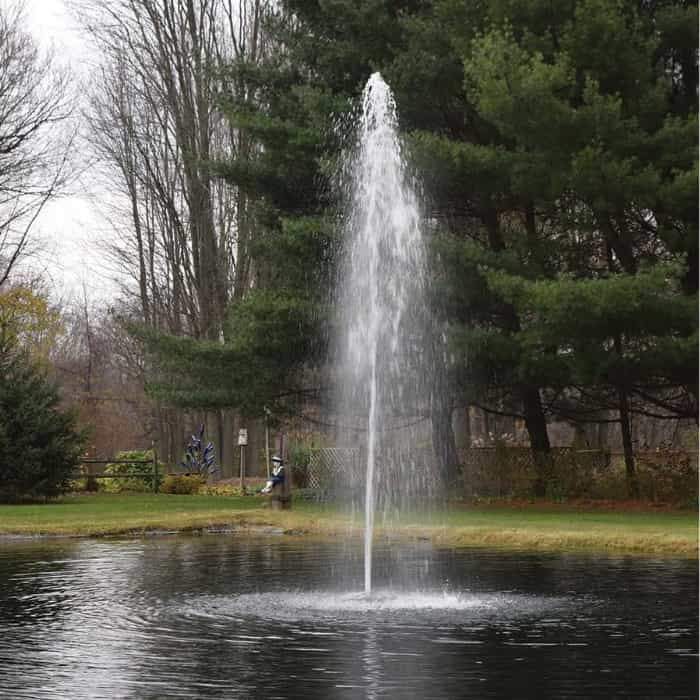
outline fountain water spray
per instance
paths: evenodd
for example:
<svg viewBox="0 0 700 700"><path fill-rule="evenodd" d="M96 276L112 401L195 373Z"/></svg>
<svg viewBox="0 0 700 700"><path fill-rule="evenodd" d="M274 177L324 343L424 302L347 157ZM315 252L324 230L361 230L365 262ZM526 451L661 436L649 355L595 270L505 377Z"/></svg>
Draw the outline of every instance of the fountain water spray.
<svg viewBox="0 0 700 700"><path fill-rule="evenodd" d="M398 457L397 447L405 448L410 432L400 428L418 413L425 375L425 256L420 213L414 188L409 180L398 134L395 102L390 89L378 72L370 77L364 90L355 148L346 165L346 193L349 206L345 230L345 256L339 287L340 413L366 433L365 494L365 593L372 590L372 542L375 512L380 498L391 502L391 494L404 493L413 481L408 457Z"/></svg>

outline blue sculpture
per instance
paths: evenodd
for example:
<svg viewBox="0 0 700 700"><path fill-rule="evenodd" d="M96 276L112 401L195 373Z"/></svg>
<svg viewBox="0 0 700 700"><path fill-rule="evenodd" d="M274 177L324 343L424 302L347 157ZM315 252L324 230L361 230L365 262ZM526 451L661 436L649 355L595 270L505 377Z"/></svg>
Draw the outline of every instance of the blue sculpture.
<svg viewBox="0 0 700 700"><path fill-rule="evenodd" d="M189 473L197 473L204 476L218 472L219 468L216 464L213 444L209 441L202 450L204 438L204 423L200 427L198 435L194 434L191 436L186 448L185 459L180 465Z"/></svg>

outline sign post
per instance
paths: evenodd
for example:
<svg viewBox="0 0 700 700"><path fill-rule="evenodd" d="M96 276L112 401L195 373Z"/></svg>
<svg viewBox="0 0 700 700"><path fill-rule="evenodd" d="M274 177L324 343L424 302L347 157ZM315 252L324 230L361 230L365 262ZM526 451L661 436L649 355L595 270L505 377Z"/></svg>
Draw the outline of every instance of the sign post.
<svg viewBox="0 0 700 700"><path fill-rule="evenodd" d="M245 448L248 443L248 433L247 429L240 429L238 436L238 445L240 448L240 487L241 495L245 495L246 492L245 487Z"/></svg>

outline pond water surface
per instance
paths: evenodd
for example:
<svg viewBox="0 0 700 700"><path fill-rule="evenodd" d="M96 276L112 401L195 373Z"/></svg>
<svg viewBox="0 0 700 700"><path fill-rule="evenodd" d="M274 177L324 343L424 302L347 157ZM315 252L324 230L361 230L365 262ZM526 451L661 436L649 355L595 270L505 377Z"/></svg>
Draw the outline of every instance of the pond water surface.
<svg viewBox="0 0 700 700"><path fill-rule="evenodd" d="M0 698L525 698L697 698L698 590L697 563L682 560L434 549L427 543L377 546L375 557L376 596L369 601L361 595L363 571L361 545L306 541L279 536L253 537L236 535L164 536L134 540L0 541Z"/></svg>

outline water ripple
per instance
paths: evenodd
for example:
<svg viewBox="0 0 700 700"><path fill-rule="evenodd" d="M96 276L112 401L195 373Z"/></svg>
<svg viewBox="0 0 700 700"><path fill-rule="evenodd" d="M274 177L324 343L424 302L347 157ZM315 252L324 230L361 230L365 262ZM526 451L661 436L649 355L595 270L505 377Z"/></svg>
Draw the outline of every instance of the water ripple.
<svg viewBox="0 0 700 700"><path fill-rule="evenodd" d="M695 697L696 689L690 681L697 670L697 571L695 565L630 559L488 553L403 550L401 559L410 563L420 556L421 570L440 587L414 590L383 585L373 597L333 589L334 579L360 588L357 559L342 545L286 543L278 538L253 541L221 536L204 539L182 537L154 541L13 544L0 549L0 699L96 698L209 698L300 697L310 700L333 697L586 697ZM395 567L396 551L377 551L377 572Z"/></svg>

